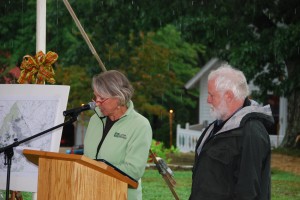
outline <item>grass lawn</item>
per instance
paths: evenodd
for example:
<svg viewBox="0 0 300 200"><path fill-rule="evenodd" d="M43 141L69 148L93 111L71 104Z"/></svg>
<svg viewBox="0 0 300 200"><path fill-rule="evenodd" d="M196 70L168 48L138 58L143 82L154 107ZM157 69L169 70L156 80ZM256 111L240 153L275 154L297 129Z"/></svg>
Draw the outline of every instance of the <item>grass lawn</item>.
<svg viewBox="0 0 300 200"><path fill-rule="evenodd" d="M175 199L171 191L162 177L157 170L152 170L148 169L145 173L142 179L143 195L143 199L148 200L173 200ZM191 171L173 171L174 173L174 180L175 178L177 184L176 185L175 190L180 200L187 200L189 196L190 192L191 184L191 177L192 175Z"/></svg>
<svg viewBox="0 0 300 200"><path fill-rule="evenodd" d="M300 176L285 172L277 170L272 170L272 200L293 200L300 199ZM163 179L157 170L147 169L142 180L143 180L143 200L175 200L172 193ZM174 176L177 183L175 190L180 199L181 200L187 200L189 196L190 192L191 184L191 171L174 171ZM23 192L23 200L31 200L32 196L31 193ZM4 195L6 191L2 191Z"/></svg>
<svg viewBox="0 0 300 200"><path fill-rule="evenodd" d="M274 200L295 200L300 199L300 176L295 175L291 173L279 171L280 170L272 170L272 188L271 192L272 194L271 199Z"/></svg>
<svg viewBox="0 0 300 200"><path fill-rule="evenodd" d="M272 200L293 200L300 199L300 176L295 175L291 173L284 172L276 170L272 170ZM143 179L143 199L148 200L174 200L173 194L171 192L164 180L161 176L157 170L146 170ZM174 171L175 179L177 183L175 190L177 194L181 200L187 200L189 196L190 192L191 184L191 177L192 173L189 171Z"/></svg>

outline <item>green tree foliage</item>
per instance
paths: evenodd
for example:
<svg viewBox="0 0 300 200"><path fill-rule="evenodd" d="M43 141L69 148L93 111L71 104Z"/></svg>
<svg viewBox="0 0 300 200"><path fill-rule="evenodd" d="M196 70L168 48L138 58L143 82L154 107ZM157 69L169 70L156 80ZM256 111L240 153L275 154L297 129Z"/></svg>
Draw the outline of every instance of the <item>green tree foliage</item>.
<svg viewBox="0 0 300 200"><path fill-rule="evenodd" d="M169 127L168 121L169 109L173 109L176 114L175 123L184 123L193 119L196 124L197 118L193 117L197 115L195 108L197 101L186 95L183 86L199 69L197 66L197 60L198 54L204 53L205 50L203 46L190 45L183 40L180 34L174 26L170 25L160 29L156 32L141 33L137 36L132 33L129 38L127 51L121 46L117 45L107 46L110 50L108 55L110 59L109 65L113 66L127 74L133 85L136 91L134 96L135 108L152 120L152 125L154 129L156 138L161 140L168 141Z"/></svg>
<svg viewBox="0 0 300 200"><path fill-rule="evenodd" d="M35 54L36 41L35 43L36 33L35 23L36 19L36 10L35 5L33 1L26 3L20 4L20 1L3 1L0 5L0 36L1 40L0 53L1 53L0 60L0 67L7 66L13 67L22 60L22 57L27 54Z"/></svg>
<svg viewBox="0 0 300 200"><path fill-rule="evenodd" d="M91 78L89 77L86 69L79 66L71 66L67 68L58 67L55 71L55 74L56 84L61 85L70 85L70 91L68 103L68 107L71 108L77 107L81 106L81 105L91 101L93 96L93 91L91 85Z"/></svg>
<svg viewBox="0 0 300 200"><path fill-rule="evenodd" d="M149 10L146 3L142 1L75 1L69 0L71 5L81 23L108 70L117 69L126 73L136 89L134 100L136 108L150 119L155 131L155 135L163 140L169 132L168 117L169 108L174 110L176 123L184 123L196 118L191 116L197 116L196 101L187 96L182 88L184 83L188 80L199 70L197 56L204 52L204 47L200 45L191 45L182 39L180 31L173 26L166 26L157 23L160 17L156 15L155 20L150 19L155 15L159 14L159 9ZM59 58L55 66L57 84L71 85L68 107L75 107L90 100L89 90L92 75L101 71L96 62L62 1L48 0L47 5L47 49L58 53ZM35 27L36 15L35 0L23 1L22 12L12 9L20 5L16 2L8 3L10 7L2 4L2 9L6 11L7 15L0 18L5 24L16 23L25 36L32 39L35 45L35 29L31 32L24 30L29 27L21 24L20 17L30 21L31 27ZM15 55L14 61L29 53L32 55L35 46L31 45L31 49L20 48L20 53ZM6 41L14 40L21 42L10 35L6 35ZM4 50L12 54L17 47ZM19 33L9 26L8 30L14 32L18 37ZM11 9L19 18L10 15ZM1 35L7 33L0 30ZM26 13L35 14L30 16ZM22 44L27 45L27 41Z"/></svg>
<svg viewBox="0 0 300 200"><path fill-rule="evenodd" d="M207 56L210 57L216 56L229 62L246 73L248 80L254 79L254 83L260 87L260 92L255 96L261 100L265 99L266 95L272 93L276 95L285 95L288 99L288 128L285 140L285 146L290 147L294 145L296 136L300 133L300 126L298 122L300 117L300 104L295 100L300 98L299 88L300 62L299 56L300 26L300 2L296 0L292 0L287 2L282 0L275 1L271 0L255 1L224 0L224 1L215 0L211 1L196 1L197 6L206 9L191 9L188 16L182 16L185 26L184 30L185 36L192 43L199 42L207 46ZM200 37L195 36L200 35Z"/></svg>
<svg viewBox="0 0 300 200"><path fill-rule="evenodd" d="M299 91L299 78L300 5L299 0L291 0L287 2L283 0L242 1L238 0L195 0L191 1L169 0L155 0L151 1L133 0L111 0L107 1L93 0L69 0L72 7L107 69L119 69L125 72L133 82L136 89L136 107L143 113L148 113L152 122L159 125L171 107L175 112L175 119L179 123L196 120L197 114L193 114L196 101L187 95L182 89L183 84L193 76L200 66L204 65L211 57L218 57L243 70L246 74L248 80L254 79L255 83L261 88L258 97L263 99L265 95L271 92L277 95L285 95L289 102L287 138L286 142L287 146L292 146L296 136L300 129L299 120L300 106L297 100L300 96ZM87 77L100 72L98 64L94 58L62 1L56 0L47 0L47 50L55 51L60 56L56 64L63 68L67 68L76 65L86 69ZM0 4L0 35L1 39L0 54L0 66L14 66L26 54L35 54L36 0L27 1L6 1Z"/></svg>

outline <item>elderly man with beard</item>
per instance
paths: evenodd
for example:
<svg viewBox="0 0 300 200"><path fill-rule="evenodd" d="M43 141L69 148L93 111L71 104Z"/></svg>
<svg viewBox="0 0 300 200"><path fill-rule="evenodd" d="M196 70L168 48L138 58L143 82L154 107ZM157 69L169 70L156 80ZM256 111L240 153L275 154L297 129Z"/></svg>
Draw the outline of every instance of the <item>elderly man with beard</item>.
<svg viewBox="0 0 300 200"><path fill-rule="evenodd" d="M243 73L227 64L225 64L216 70L211 72L208 77L208 96L207 101L211 108L211 114L217 119L204 130L197 143L195 150L195 162L193 167L192 186L190 200L270 200L270 161L271 151L269 135L272 129L274 122L271 111L270 106L260 106L255 101L248 99L249 90L246 79Z"/></svg>

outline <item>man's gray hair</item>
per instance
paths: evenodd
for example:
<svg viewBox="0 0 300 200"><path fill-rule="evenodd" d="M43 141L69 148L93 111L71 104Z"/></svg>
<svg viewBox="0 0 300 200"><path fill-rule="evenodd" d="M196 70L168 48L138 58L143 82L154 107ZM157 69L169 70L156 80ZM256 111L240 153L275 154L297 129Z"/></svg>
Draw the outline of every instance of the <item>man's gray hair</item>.
<svg viewBox="0 0 300 200"><path fill-rule="evenodd" d="M215 81L216 89L220 92L224 93L224 92L229 90L232 91L236 99L245 99L249 94L249 88L247 82L247 81L243 72L239 70L234 68L228 64L223 64L216 70L211 71L208 77L208 81L214 79Z"/></svg>
<svg viewBox="0 0 300 200"><path fill-rule="evenodd" d="M134 90L131 84L125 75L118 71L114 70L108 70L110 71L106 71L94 76L92 82L92 86L93 90L97 92L99 94L104 96L101 97L106 98L114 97L120 99L120 105L126 105L131 99L133 95L134 91Z"/></svg>

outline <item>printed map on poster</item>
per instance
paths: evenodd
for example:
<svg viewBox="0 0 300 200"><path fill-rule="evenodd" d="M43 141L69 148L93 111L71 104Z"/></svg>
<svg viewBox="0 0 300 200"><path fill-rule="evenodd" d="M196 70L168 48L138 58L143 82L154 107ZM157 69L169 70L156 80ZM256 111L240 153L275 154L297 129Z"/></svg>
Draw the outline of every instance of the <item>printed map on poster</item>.
<svg viewBox="0 0 300 200"><path fill-rule="evenodd" d="M0 84L0 149L14 143L16 138L19 142L32 136L47 130L64 122L63 112L66 108L69 91L69 86L42 85L10 84ZM14 148L13 149L14 154L12 160L10 179L10 190L37 192L38 167L26 159L22 152L23 149L32 149L36 150L58 152L59 148L62 131L62 127L44 134L31 140L25 142ZM4 165L5 159L4 153L0 153L0 189L5 190L6 186L7 170L7 165Z"/></svg>
<svg viewBox="0 0 300 200"><path fill-rule="evenodd" d="M12 100L0 100L0 146L3 147L13 143L15 138L19 141L46 130L54 126L56 111L58 107L58 100L16 100L10 99ZM27 162L21 151L16 150L13 157L11 169L11 172L25 172L36 171L36 167L32 164ZM49 151L51 142L51 131L42 136L36 138L30 141L28 141L20 145L22 148L24 146L40 150ZM0 171L2 172L6 170L6 166L3 165L4 161L3 155L0 160Z"/></svg>

